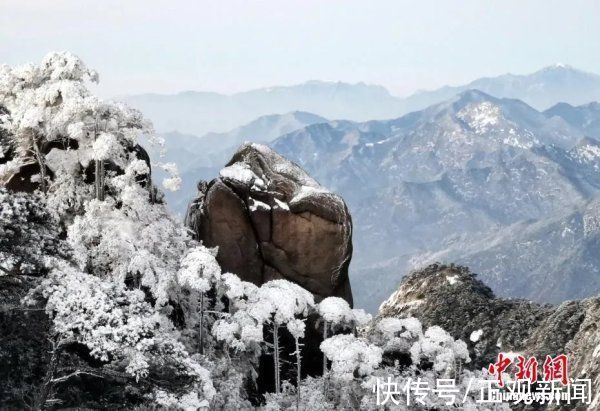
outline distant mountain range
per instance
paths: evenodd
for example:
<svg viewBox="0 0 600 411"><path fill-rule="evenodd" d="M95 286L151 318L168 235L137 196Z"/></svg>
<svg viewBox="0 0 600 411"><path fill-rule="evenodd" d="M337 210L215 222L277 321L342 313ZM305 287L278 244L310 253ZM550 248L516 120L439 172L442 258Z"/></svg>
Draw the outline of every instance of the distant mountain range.
<svg viewBox="0 0 600 411"><path fill-rule="evenodd" d="M332 119L337 118L346 118L358 120L381 119L395 117L403 112L401 100L393 96L384 87L368 85L363 83L353 84L338 82L309 81L303 84L286 87L274 87L261 89L230 95L190 91L172 95L147 94L125 97L121 99L139 109L153 121L156 129L160 132L176 131L193 134L200 136L209 132L224 132L248 123L261 116L299 111L304 111Z"/></svg>
<svg viewBox="0 0 600 411"><path fill-rule="evenodd" d="M574 105L580 105L600 100L600 75L582 71L567 65L557 64L542 69L531 74L521 75L507 74L495 77L481 78L461 86L448 86L432 91L419 92L407 98L405 102L410 109L414 108L419 109L450 98L458 93L471 89L476 89L497 97L516 98L539 110L544 110L559 102L568 103Z"/></svg>
<svg viewBox="0 0 600 411"><path fill-rule="evenodd" d="M600 139L600 102L593 102L579 106L573 106L567 103L560 102L543 112L548 117L558 116L562 118L570 124L580 128L589 136Z"/></svg>
<svg viewBox="0 0 600 411"><path fill-rule="evenodd" d="M435 261L469 264L501 296L528 298L544 302L555 302L597 294L600 290L600 261L595 251L600 244L600 210L597 200L600 196L600 142L585 136L584 126L556 115L544 114L518 100L497 98L471 89L444 102L390 121L373 121L364 123L336 122L312 125L281 137L271 144L276 150L299 164L326 186L340 193L348 202L355 224L355 253L352 276L356 304L374 311L405 272Z"/></svg>
<svg viewBox="0 0 600 411"><path fill-rule="evenodd" d="M448 86L432 91L422 91L405 98L394 97L383 87L361 83L355 84L336 82L310 81L300 85L264 88L231 95L224 95L216 93L188 91L173 95L147 94L121 97L121 99L144 112L154 123L158 132L177 132L201 136L209 132L224 132L248 123L261 116L299 111L309 112L330 119L343 119L355 121L396 118L404 114L422 109L451 97L465 90L477 89L497 97L517 98L539 110L544 110L559 102L578 105L600 100L600 76L563 65L554 65L527 75L507 74L495 77L482 78L461 86Z"/></svg>

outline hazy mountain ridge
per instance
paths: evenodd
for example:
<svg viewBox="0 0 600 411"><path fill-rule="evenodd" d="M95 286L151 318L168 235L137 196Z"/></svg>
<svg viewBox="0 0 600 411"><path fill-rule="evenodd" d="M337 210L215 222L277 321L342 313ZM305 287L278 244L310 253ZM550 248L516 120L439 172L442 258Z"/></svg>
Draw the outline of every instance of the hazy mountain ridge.
<svg viewBox="0 0 600 411"><path fill-rule="evenodd" d="M559 117L550 118L517 100L497 98L471 89L447 101L391 121L360 123L333 123L313 125L281 137L273 143L274 149L298 163L321 182L347 199L355 222L355 251L353 285L365 294L356 294L357 304L373 310L406 271L437 260L469 263L501 295L522 297L554 302L591 295L600 289L593 276L600 264L589 253L597 241L595 236L587 236L580 226L583 218L569 219L576 209L584 216L592 215L594 208L586 208L587 203L600 195L600 178L595 171L599 157L595 153L596 141L584 137L584 132ZM574 242L561 242L559 226L571 231L576 238ZM556 253L555 265L541 263L549 249ZM538 241L537 247L514 246ZM565 282L558 290L546 285ZM577 272L585 268L592 274L581 276ZM549 231L554 239L543 243Z"/></svg>
<svg viewBox="0 0 600 411"><path fill-rule="evenodd" d="M390 94L385 88L362 83L352 84L336 82L310 81L299 85L264 88L230 95L190 91L172 95L146 94L120 97L120 99L139 109L152 120L159 132L177 131L199 135L211 132L224 132L252 121L261 116L298 111L308 112L332 119L341 118L353 119L362 121L395 117L403 113L401 101Z"/></svg>
<svg viewBox="0 0 600 411"><path fill-rule="evenodd" d="M494 77L484 77L473 81L465 85L455 86L446 86L436 90L418 92L406 99L407 105L411 107L423 107L447 99L456 94L469 89L477 89L497 97L506 97L519 99L539 110L544 110L559 102L564 102L575 105L579 105L600 100L600 75L583 71L567 65L557 64L540 69L533 73L524 75L506 74Z"/></svg>
<svg viewBox="0 0 600 411"><path fill-rule="evenodd" d="M592 102L579 106L573 106L567 103L559 103L544 111L544 115L551 117L557 116L562 118L570 124L575 125L582 128L588 136L600 139L600 102Z"/></svg>
<svg viewBox="0 0 600 411"><path fill-rule="evenodd" d="M187 91L176 94L144 94L120 97L152 119L159 132L176 131L200 135L210 132L224 132L247 123L261 116L296 111L305 111L331 119L344 119L356 121L391 119L413 111L419 110L448 99L457 94L470 89L477 89L497 97L517 98L540 110L546 109L559 102L579 105L600 100L600 76L563 65L548 66L531 74L520 75L508 74L478 79L465 85L447 86L432 91L421 91L407 97L395 97L382 86L361 83L351 84L340 82L310 81L298 85L262 88L230 95L208 92Z"/></svg>

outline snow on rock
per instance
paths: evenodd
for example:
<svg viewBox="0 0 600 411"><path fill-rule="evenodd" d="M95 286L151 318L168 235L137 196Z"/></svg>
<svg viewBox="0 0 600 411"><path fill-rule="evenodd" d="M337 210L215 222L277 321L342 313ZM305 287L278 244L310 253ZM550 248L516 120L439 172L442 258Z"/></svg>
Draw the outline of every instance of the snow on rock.
<svg viewBox="0 0 600 411"><path fill-rule="evenodd" d="M287 203L284 202L276 198L274 198L274 200L277 206L282 209L284 210L288 210L289 211L290 209Z"/></svg>
<svg viewBox="0 0 600 411"><path fill-rule="evenodd" d="M294 321L303 310L302 305L307 306L334 296L343 303L343 313L338 313L336 318L344 324L328 324L333 331L362 326L370 320L370 315L361 310L352 310L352 296L348 271L352 250L352 221L343 199L322 187L297 165L289 161L267 146L256 144L245 144L239 148L217 178L210 182L198 185L198 195L190 204L186 221L198 240L205 246L218 248L216 259L224 272L233 273L222 275L226 285L225 295L236 305L244 306L243 314L239 311L230 319L218 319L219 323L235 321L239 328L225 324L215 330L220 339L230 341L240 350L252 350L263 337L263 322L276 323L298 336L302 334L302 325ZM318 348L322 340L322 333L313 331L319 329L321 321L312 315L305 324L306 334L302 342L308 351L318 355ZM316 373L321 371L320 363L306 365L307 372ZM309 295L293 292L292 286L300 288ZM281 287L279 282L284 280L287 285ZM249 289L250 282L255 289Z"/></svg>
<svg viewBox="0 0 600 411"><path fill-rule="evenodd" d="M592 355L594 358L600 356L600 342L595 348Z"/></svg>
<svg viewBox="0 0 600 411"><path fill-rule="evenodd" d="M254 143L241 147L240 152L244 147L248 147L260 153L268 161L273 171L278 174L297 181L306 186L319 187L319 184L303 170L295 164L278 154L266 145Z"/></svg>
<svg viewBox="0 0 600 411"><path fill-rule="evenodd" d="M250 203L249 210L252 212L259 210L269 211L272 208L269 205L263 202L253 198L250 198Z"/></svg>
<svg viewBox="0 0 600 411"><path fill-rule="evenodd" d="M49 168L55 173L62 169L66 172L71 175L75 175L80 170L79 163L78 152L75 150L62 150L54 148L46 155L46 163Z"/></svg>
<svg viewBox="0 0 600 411"><path fill-rule="evenodd" d="M307 186L303 185L295 194L290 203L296 203L312 195L325 194L330 194L330 191L322 187L317 187Z"/></svg>
<svg viewBox="0 0 600 411"><path fill-rule="evenodd" d="M406 342L399 337L400 320L417 317L427 329L424 339L429 341L411 348L412 358L426 358L433 362L435 370L444 370L444 364L450 364L452 357L465 361L464 350L468 350L473 364L468 366L477 369L485 368L501 352L513 359L520 354L525 356L567 353L571 360L571 374L595 381L593 389L598 390L600 371L600 356L599 335L595 330L600 317L600 297L576 301L569 301L556 306L544 305L521 300L499 298L474 274L464 267L434 264L405 276L393 298L383 307L377 318L379 332L388 332L388 338L382 341L391 341L390 337L397 340L385 346L386 350L406 349ZM447 276L458 276L461 287L451 286L446 280ZM422 302L418 305L408 305L416 299ZM457 339L463 339L469 345L463 345ZM431 328L441 326L445 331Z"/></svg>
<svg viewBox="0 0 600 411"><path fill-rule="evenodd" d="M243 184L250 184L259 178L251 171L249 167L239 163L235 163L220 170L220 176L227 179L235 180Z"/></svg>

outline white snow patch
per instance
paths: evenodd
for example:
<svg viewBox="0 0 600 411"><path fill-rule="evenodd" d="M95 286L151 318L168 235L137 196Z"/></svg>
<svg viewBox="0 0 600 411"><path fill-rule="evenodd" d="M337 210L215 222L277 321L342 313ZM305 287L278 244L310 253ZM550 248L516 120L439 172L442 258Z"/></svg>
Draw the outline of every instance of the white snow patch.
<svg viewBox="0 0 600 411"><path fill-rule="evenodd" d="M528 149L532 148L533 144L528 142L524 143L519 140L518 136L512 136L503 139L502 142L504 144L519 148Z"/></svg>
<svg viewBox="0 0 600 411"><path fill-rule="evenodd" d="M481 102L483 103L467 106L457 113L457 117L466 122L470 128L474 130L476 134L482 134L488 131L494 126L498 125L500 120L501 112L499 107L489 102Z"/></svg>
<svg viewBox="0 0 600 411"><path fill-rule="evenodd" d="M377 329L381 332L388 338L393 338L396 333L400 333L401 337L409 338L423 334L422 333L422 326L419 320L413 317L404 319L392 318L383 318L377 325Z"/></svg>
<svg viewBox="0 0 600 411"><path fill-rule="evenodd" d="M297 202L305 198L315 194L325 194L329 193L329 191L321 187L315 187L303 185L298 191L293 198L292 197L291 203Z"/></svg>
<svg viewBox="0 0 600 411"><path fill-rule="evenodd" d="M593 356L594 358L600 356L600 344L598 344L595 348L593 352Z"/></svg>
<svg viewBox="0 0 600 411"><path fill-rule="evenodd" d="M272 208L267 204L258 200L251 198L252 203L249 208L252 212L259 210L264 210L268 211Z"/></svg>
<svg viewBox="0 0 600 411"><path fill-rule="evenodd" d="M256 179L255 179L252 187L250 188L256 191L262 191L267 188L266 187L264 180L262 178L256 177Z"/></svg>
<svg viewBox="0 0 600 411"><path fill-rule="evenodd" d="M469 337L470 341L474 342L478 342L480 339L483 333L483 331L482 329L478 329L478 330L472 332Z"/></svg>
<svg viewBox="0 0 600 411"><path fill-rule="evenodd" d="M595 146L591 145L585 145L587 146L580 147L578 150L578 154L581 159L588 162L593 161L599 158L600 158L600 147Z"/></svg>
<svg viewBox="0 0 600 411"><path fill-rule="evenodd" d="M231 165L220 170L220 175L221 177L237 181L244 184L250 185L254 179L259 180L259 179L254 173L254 172L247 167L239 163L235 163Z"/></svg>
<svg viewBox="0 0 600 411"><path fill-rule="evenodd" d="M453 275L455 276L446 276L446 279L450 285L453 285L457 283L458 281L458 275Z"/></svg>
<svg viewBox="0 0 600 411"><path fill-rule="evenodd" d="M72 175L76 174L79 170L79 163L78 154L77 150L61 150L54 147L46 156L46 163L49 168L56 174L61 169Z"/></svg>
<svg viewBox="0 0 600 411"><path fill-rule="evenodd" d="M289 207L287 203L283 202L276 198L275 199L274 198L275 202L281 209L288 210L289 212Z"/></svg>
<svg viewBox="0 0 600 411"><path fill-rule="evenodd" d="M351 334L338 334L323 341L320 346L321 350L332 362L331 369L333 374L338 378L349 381L353 379L356 372L363 377L372 374L374 369L378 367L382 359L383 350L362 338L358 338Z"/></svg>
<svg viewBox="0 0 600 411"><path fill-rule="evenodd" d="M165 163L159 165L165 172L169 174L169 177L164 178L162 182L162 186L166 189L173 192L177 191L181 188L182 180L180 176L179 177L178 169L176 164L171 162L172 163Z"/></svg>
<svg viewBox="0 0 600 411"><path fill-rule="evenodd" d="M349 304L344 299L337 297L329 297L324 299L318 306L318 313L327 321L335 324L342 323L349 323L352 318L352 310Z"/></svg>

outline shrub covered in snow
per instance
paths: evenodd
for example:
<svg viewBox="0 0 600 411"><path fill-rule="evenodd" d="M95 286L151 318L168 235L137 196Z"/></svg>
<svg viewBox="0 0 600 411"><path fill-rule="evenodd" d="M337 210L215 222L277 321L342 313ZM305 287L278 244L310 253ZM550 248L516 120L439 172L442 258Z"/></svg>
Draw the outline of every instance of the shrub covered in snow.
<svg viewBox="0 0 600 411"><path fill-rule="evenodd" d="M355 373L359 376L369 376L382 360L382 349L374 345L370 344L364 339L358 338L351 334L341 334L329 338L321 343L321 349L332 363L332 373L337 378L349 380L353 378Z"/></svg>

